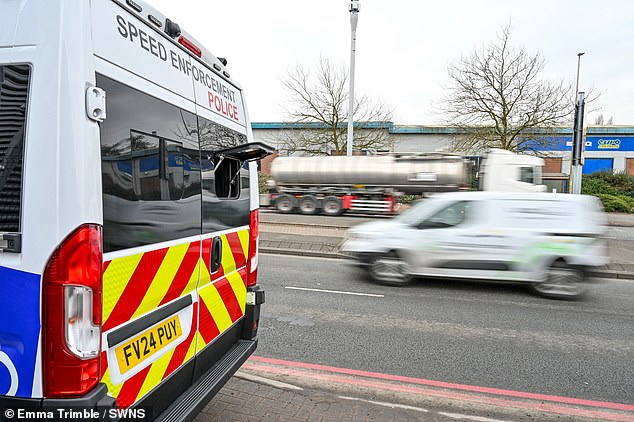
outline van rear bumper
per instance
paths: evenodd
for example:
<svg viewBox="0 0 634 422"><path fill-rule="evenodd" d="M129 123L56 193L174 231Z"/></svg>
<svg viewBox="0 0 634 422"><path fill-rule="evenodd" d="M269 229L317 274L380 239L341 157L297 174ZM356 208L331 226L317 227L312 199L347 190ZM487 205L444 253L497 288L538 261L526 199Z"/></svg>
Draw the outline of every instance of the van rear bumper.
<svg viewBox="0 0 634 422"><path fill-rule="evenodd" d="M108 421L109 414L108 409L116 408L116 400L107 395L107 389L106 385L100 383L86 395L80 398L58 399L35 399L0 396L0 415L8 420L13 419L17 420L24 419L32 419L21 415L26 415L26 412L52 412L56 420L59 416L59 411L70 410L81 412L93 410L99 414L98 420Z"/></svg>

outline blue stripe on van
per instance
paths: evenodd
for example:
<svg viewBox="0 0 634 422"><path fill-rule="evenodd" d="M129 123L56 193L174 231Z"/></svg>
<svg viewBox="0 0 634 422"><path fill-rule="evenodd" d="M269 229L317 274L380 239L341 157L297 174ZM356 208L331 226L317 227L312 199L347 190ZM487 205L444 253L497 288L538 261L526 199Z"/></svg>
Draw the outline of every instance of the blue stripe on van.
<svg viewBox="0 0 634 422"><path fill-rule="evenodd" d="M7 268L0 266L0 395L9 395L23 397L31 397L33 386L37 352L41 327L40 314L40 275Z"/></svg>

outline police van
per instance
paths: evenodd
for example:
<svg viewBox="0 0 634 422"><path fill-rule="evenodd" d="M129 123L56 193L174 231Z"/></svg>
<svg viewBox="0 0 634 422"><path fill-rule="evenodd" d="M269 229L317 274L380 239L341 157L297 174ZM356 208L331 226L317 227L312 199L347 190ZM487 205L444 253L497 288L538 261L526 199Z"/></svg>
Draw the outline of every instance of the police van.
<svg viewBox="0 0 634 422"><path fill-rule="evenodd" d="M242 89L232 78L223 59L215 57L168 17L140 0L94 0L86 1L4 0L0 5L0 409L38 409L43 411L67 408L142 410L146 418L175 420L192 417L213 396L256 348L260 306L265 294L256 284L258 267L258 202L256 161L271 153L270 147L253 141Z"/></svg>

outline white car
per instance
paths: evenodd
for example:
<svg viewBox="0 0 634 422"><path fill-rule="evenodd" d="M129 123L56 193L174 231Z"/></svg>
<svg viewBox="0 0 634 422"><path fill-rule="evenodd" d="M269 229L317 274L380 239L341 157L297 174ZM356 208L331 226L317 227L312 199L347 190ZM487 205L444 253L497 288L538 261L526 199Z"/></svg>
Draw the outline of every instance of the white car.
<svg viewBox="0 0 634 422"><path fill-rule="evenodd" d="M540 295L555 298L576 298L586 293L589 269L607 263L606 242L602 237L605 231L606 218L598 199L591 196L542 193L470 192L457 192L440 195L424 200L392 220L361 224L349 230L342 250L360 265L368 268L373 279L384 284L399 285L408 284L417 276L462 278L527 282Z"/></svg>

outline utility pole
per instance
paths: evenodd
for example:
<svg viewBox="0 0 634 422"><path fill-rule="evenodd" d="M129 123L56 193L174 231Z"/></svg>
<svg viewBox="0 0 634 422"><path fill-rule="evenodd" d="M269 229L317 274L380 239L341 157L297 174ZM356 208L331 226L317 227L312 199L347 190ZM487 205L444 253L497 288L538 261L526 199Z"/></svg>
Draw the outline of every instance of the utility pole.
<svg viewBox="0 0 634 422"><path fill-rule="evenodd" d="M355 65L356 37L356 31L358 19L358 14L360 10L360 1L351 0L349 6L351 29L351 45L350 68L350 81L349 98L348 119L347 142L347 156L352 156L353 144L354 98L354 87Z"/></svg>
<svg viewBox="0 0 634 422"><path fill-rule="evenodd" d="M580 91L577 95L577 101L575 107L575 113L573 133L573 145L571 165L572 171L572 194L581 194L582 176L582 156L584 143L583 134L583 125L585 101L585 93Z"/></svg>
<svg viewBox="0 0 634 422"><path fill-rule="evenodd" d="M579 84L580 62L581 56L585 54L585 52L580 52L577 54L578 58L575 94L576 98L575 105L575 112L573 128L573 144L571 158L571 168L570 175L572 178L572 184L570 193L577 194L581 194L582 170L582 164L581 160L583 151L583 123L585 100L585 95L583 92L579 92Z"/></svg>

